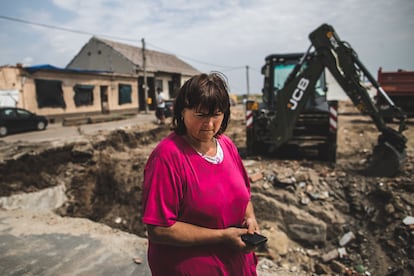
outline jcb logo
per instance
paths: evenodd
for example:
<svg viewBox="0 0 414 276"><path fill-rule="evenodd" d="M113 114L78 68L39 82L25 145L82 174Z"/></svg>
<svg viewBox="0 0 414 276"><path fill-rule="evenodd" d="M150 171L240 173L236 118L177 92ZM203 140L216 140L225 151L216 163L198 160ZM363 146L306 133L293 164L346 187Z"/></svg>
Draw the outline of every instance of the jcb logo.
<svg viewBox="0 0 414 276"><path fill-rule="evenodd" d="M302 98L307 87L309 83L309 81L308 79L302 78L299 82L297 86L297 87L292 95L291 99L289 100L288 107L289 109L294 110L297 108L298 103Z"/></svg>

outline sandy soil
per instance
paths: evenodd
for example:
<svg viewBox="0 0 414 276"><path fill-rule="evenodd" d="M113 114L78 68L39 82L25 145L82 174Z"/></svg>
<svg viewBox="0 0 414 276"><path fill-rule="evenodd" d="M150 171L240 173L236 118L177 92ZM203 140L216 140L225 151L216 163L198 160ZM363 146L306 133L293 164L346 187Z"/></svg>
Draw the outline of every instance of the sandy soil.
<svg viewBox="0 0 414 276"><path fill-rule="evenodd" d="M365 165L379 133L368 117L352 115L355 110L345 102L340 105L340 114L339 121L337 162L335 166L307 157L287 160L265 157L244 157L250 175L263 174L251 184L253 192L287 203L327 223L327 234L325 242L314 244L305 242L290 235L288 231L284 231L289 249L285 253L270 247L261 249L258 253L262 261L259 269L263 275L283 275L281 271L295 275L326 274L363 273L368 271L372 275L412 275L414 271L413 229L401 222L407 217L413 216L414 200L414 132L413 121L409 122L405 135L408 139L407 148L407 163L399 174L392 178L368 177L360 172ZM63 184L66 188L67 201L55 212L61 216L80 217L103 223L107 225L146 238L145 228L141 221L141 188L143 167L150 152L169 131L168 127L149 125L144 129L115 130L107 134L88 135L80 142L70 142L58 145L47 143L0 143L3 159L0 164L0 198L22 193L28 193ZM232 120L226 134L232 138L243 154L245 143L244 114L238 107L232 114ZM327 253L338 248L338 239L351 230L355 237L352 243L346 247L347 255L323 261ZM284 227L282 221L268 221L270 210L258 207L256 212L263 229L280 229L283 233ZM283 173L290 178L305 170L309 176L287 184L280 180ZM329 196L325 199L312 197L309 191L303 190L304 186L323 191ZM269 175L269 170L279 181L274 182ZM347 218L342 220L334 218Z"/></svg>

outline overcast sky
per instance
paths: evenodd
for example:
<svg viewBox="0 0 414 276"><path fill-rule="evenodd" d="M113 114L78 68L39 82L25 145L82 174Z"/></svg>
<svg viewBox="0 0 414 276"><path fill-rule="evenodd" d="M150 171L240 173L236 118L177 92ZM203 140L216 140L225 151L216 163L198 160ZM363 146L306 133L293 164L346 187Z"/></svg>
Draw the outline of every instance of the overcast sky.
<svg viewBox="0 0 414 276"><path fill-rule="evenodd" d="M310 43L307 35L323 23L332 24L340 38L351 44L362 62L375 77L380 66L386 71L399 69L414 70L414 1L410 0L231 0L191 0L45 0L41 1L25 0L0 0L0 65L22 63L26 65L49 64L64 68L93 35L141 47L141 39L145 38L147 48L176 55L202 72L219 71L227 74L232 93L243 94L247 92L246 67L248 65L250 93L261 93L262 77L260 70L266 56L273 53L305 52ZM70 32L11 20L3 17L9 17L21 20L74 31Z"/></svg>

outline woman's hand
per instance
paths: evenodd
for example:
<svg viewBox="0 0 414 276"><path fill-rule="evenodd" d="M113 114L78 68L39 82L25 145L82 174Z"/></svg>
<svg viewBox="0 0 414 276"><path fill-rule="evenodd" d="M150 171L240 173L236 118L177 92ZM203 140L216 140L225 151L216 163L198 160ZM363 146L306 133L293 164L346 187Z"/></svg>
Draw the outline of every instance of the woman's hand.
<svg viewBox="0 0 414 276"><path fill-rule="evenodd" d="M223 230L223 233L224 241L231 246L240 250L244 252L244 253L248 253L254 251L255 247L250 245L248 245L244 242L242 241L241 236L244 234L248 234L248 228L243 228L231 227Z"/></svg>
<svg viewBox="0 0 414 276"><path fill-rule="evenodd" d="M241 236L248 233L248 231L246 228L228 227L230 228L223 229L223 233L224 241L229 244L237 248L242 249L247 245L242 241Z"/></svg>
<svg viewBox="0 0 414 276"><path fill-rule="evenodd" d="M251 234L253 234L255 232L259 232L259 227L257 222L255 218L256 217L249 217L248 219L247 217L244 223L244 228L245 226L248 230L248 233Z"/></svg>
<svg viewBox="0 0 414 276"><path fill-rule="evenodd" d="M245 220L243 226L247 228L249 234L253 234L255 232L259 232L259 226L256 220L256 218L254 212L253 205L251 201L250 200L246 208L245 216Z"/></svg>

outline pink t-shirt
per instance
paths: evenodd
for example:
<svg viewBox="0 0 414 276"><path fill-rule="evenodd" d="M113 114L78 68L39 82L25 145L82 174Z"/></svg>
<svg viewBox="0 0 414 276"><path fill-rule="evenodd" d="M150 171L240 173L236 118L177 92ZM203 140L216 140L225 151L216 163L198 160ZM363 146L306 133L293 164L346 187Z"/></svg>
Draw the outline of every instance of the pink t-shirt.
<svg viewBox="0 0 414 276"><path fill-rule="evenodd" d="M210 163L202 157L180 136L173 133L159 143L149 158L144 173L143 198L143 223L160 226L170 226L179 221L214 229L221 229L233 226L241 226L244 220L245 211L250 197L250 189L248 177L236 147L227 136L221 135L218 140L223 150L224 158L223 162L216 164ZM148 260L153 275L256 275L256 268L257 260L254 253L247 254L223 244L186 247L179 247L156 244L149 241Z"/></svg>

